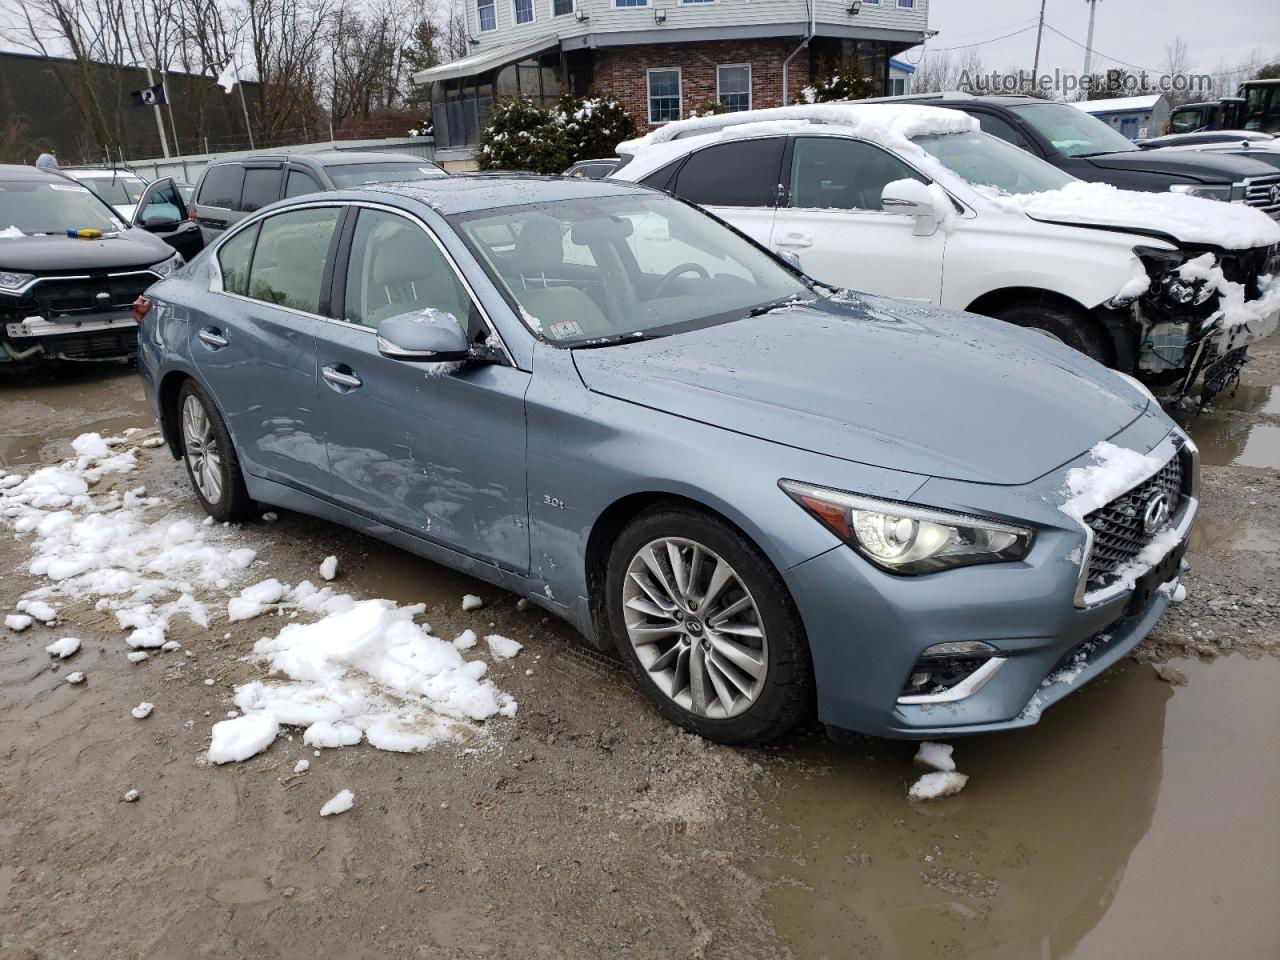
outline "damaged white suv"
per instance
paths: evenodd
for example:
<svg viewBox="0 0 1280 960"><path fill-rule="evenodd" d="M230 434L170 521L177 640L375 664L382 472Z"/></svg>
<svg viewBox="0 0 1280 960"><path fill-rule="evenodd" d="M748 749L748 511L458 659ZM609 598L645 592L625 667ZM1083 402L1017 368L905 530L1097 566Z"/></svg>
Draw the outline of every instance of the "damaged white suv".
<svg viewBox="0 0 1280 960"><path fill-rule="evenodd" d="M797 256L802 270L823 283L967 310L1041 330L1175 398L1203 377L1205 401L1237 375L1250 343L1272 333L1280 320L1280 225L1254 209L1177 194L1139 193L1077 180L1014 146L980 131L977 121L961 113L916 104L813 104L675 121L619 148L625 163L611 176L656 187L703 206L779 254ZM682 263L679 238L672 238L672 268Z"/></svg>

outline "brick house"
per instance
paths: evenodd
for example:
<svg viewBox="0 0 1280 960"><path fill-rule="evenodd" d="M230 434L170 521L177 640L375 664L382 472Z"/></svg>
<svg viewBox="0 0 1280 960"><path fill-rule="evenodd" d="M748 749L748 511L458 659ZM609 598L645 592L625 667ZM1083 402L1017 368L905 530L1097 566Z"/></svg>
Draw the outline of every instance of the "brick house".
<svg viewBox="0 0 1280 960"><path fill-rule="evenodd" d="M518 94L551 103L566 89L581 94L592 88L620 97L641 131L683 116L705 101L719 101L735 111L796 103L803 89L827 66L855 64L877 83L877 94L890 91L891 57L925 40L929 0L462 0L472 52L464 58L415 74L415 83L429 85L438 155L443 161L466 161L495 99Z"/></svg>

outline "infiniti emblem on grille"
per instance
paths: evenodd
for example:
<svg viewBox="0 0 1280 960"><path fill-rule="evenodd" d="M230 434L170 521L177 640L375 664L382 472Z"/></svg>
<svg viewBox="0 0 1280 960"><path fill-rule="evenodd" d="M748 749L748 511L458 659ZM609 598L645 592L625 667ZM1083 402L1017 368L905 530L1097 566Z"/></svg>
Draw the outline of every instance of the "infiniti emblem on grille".
<svg viewBox="0 0 1280 960"><path fill-rule="evenodd" d="M1148 499L1144 508L1143 519L1143 529L1146 534L1153 534L1166 524L1171 512L1170 500L1165 493L1157 493Z"/></svg>

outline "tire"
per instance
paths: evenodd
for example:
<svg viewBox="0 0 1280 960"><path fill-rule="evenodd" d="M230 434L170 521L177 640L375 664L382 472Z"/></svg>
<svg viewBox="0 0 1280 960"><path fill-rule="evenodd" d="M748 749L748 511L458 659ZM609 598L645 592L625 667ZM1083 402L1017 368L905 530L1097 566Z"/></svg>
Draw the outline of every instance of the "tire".
<svg viewBox="0 0 1280 960"><path fill-rule="evenodd" d="M689 731L721 744L741 745L778 739L810 712L813 699L812 668L803 624L778 573L756 546L723 520L689 506L661 503L643 513L623 530L609 553L605 586L609 627L621 657L640 688L665 718ZM672 546L684 569L683 577L677 576L672 565ZM729 572L713 595L712 588L722 564ZM695 670L702 676L701 694L695 694ZM659 581L650 563L655 563L665 576ZM701 551L701 560L695 563L694 550Z"/></svg>
<svg viewBox="0 0 1280 960"><path fill-rule="evenodd" d="M1104 332L1096 322L1080 312L1051 303L1039 303L1032 301L1023 301L1004 308L994 313L995 318L1023 327L1037 330L1050 336L1107 366L1113 366L1113 350Z"/></svg>
<svg viewBox="0 0 1280 960"><path fill-rule="evenodd" d="M182 456L192 488L205 511L218 522L235 522L245 519L251 512L252 502L248 494L233 443L220 414L203 389L193 380L186 380L178 391L175 414L181 445Z"/></svg>

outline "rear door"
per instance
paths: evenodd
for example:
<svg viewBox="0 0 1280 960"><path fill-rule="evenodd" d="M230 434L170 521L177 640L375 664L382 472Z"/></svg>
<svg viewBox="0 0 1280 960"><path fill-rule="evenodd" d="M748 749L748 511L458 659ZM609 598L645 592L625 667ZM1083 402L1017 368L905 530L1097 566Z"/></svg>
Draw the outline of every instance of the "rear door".
<svg viewBox="0 0 1280 960"><path fill-rule="evenodd" d="M776 201L780 191L782 162L786 137L773 137L732 141L705 148L691 155L679 169L669 189L678 196L698 204L727 221L762 244L768 244L774 221Z"/></svg>
<svg viewBox="0 0 1280 960"><path fill-rule="evenodd" d="M474 362L458 367L385 358L377 349L376 327L382 319L431 307L454 315L475 342L491 335L485 318L443 248L418 220L383 208L353 207L334 285L334 299L347 323L326 325L318 343L319 382L318 415L324 423L331 473L330 497L355 511L398 529L510 570L527 572L529 561L528 517L526 492L524 396L531 376L507 363Z"/></svg>
<svg viewBox="0 0 1280 960"><path fill-rule="evenodd" d="M204 246L203 238L197 225L191 220L186 203L174 182L171 178L161 178L148 185L142 194L135 210L133 225L156 235L178 251L188 260L195 256Z"/></svg>
<svg viewBox="0 0 1280 960"><path fill-rule="evenodd" d="M341 207L320 205L291 209L265 218L230 237L216 252L222 276L222 288L201 299L191 315L191 355L230 429L243 466L252 475L323 495L328 489L328 462L317 409L317 334L336 322L326 317L325 293L336 242Z"/></svg>
<svg viewBox="0 0 1280 960"><path fill-rule="evenodd" d="M796 252L805 272L824 283L883 295L938 302L941 294L946 235L940 228L930 236L914 236L916 218L882 210L881 195L887 183L910 178L927 184L928 180L893 154L870 142L841 137L797 136L790 154L785 205L778 209L770 243L778 252Z"/></svg>

